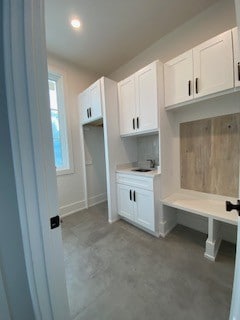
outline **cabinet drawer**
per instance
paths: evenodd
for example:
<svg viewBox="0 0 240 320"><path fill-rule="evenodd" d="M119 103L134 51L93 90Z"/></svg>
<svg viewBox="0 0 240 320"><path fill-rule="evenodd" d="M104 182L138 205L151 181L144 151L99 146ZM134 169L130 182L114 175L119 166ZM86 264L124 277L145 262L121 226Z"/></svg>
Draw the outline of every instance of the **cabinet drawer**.
<svg viewBox="0 0 240 320"><path fill-rule="evenodd" d="M153 178L151 177L147 177L134 175L128 174L117 173L116 176L117 183L119 183L127 185L138 188L142 188L148 190L153 190Z"/></svg>

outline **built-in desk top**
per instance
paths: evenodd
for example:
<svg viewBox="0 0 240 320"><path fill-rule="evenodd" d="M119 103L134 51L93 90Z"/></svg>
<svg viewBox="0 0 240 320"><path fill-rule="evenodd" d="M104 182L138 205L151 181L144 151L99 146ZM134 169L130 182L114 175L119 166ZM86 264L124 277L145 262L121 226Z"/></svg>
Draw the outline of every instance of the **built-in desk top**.
<svg viewBox="0 0 240 320"><path fill-rule="evenodd" d="M230 201L236 203L237 199L233 198L209 194L193 191L181 189L179 191L172 194L162 200L162 204L182 210L203 216L212 218L230 224L237 225L238 217L237 211L227 212L225 208L225 201Z"/></svg>

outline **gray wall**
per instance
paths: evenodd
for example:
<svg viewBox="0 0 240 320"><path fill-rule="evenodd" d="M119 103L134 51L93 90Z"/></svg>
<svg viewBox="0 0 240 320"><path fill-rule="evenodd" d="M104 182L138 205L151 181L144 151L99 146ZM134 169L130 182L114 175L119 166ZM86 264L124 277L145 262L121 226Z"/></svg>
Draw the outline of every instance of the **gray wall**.
<svg viewBox="0 0 240 320"><path fill-rule="evenodd" d="M156 42L127 63L108 76L110 78L116 81L120 81L129 75L135 72L142 67L155 60L158 59L164 63L165 62L188 50L206 40L224 31L236 26L235 7L234 0L219 0L213 5L178 28L174 31L168 34Z"/></svg>
<svg viewBox="0 0 240 320"><path fill-rule="evenodd" d="M1 26L0 51L0 107L0 193L1 215L0 232L0 266L10 311L12 319L17 320L34 320L34 316L27 278L20 225L14 174L13 162L11 148L7 109L7 104L5 92L4 66L3 47L3 26ZM3 2L0 3L0 12L1 22L3 21L2 17L3 13L2 8Z"/></svg>
<svg viewBox="0 0 240 320"><path fill-rule="evenodd" d="M48 69L62 74L64 78L64 87L65 109L67 117L68 131L70 142L69 148L70 156L72 156L73 166L73 172L70 174L58 175L57 179L59 202L60 214L66 214L78 211L85 207L84 180L84 167L82 161L82 147L80 137L80 122L78 108L78 95L90 85L98 79L99 75L93 73L78 67L69 62L48 53ZM90 184L94 185L96 181L92 180Z"/></svg>
<svg viewBox="0 0 240 320"><path fill-rule="evenodd" d="M107 199L106 174L106 168L104 148L104 137L103 128L99 126L84 126L85 155L86 161L87 192L89 206L93 205L96 203Z"/></svg>

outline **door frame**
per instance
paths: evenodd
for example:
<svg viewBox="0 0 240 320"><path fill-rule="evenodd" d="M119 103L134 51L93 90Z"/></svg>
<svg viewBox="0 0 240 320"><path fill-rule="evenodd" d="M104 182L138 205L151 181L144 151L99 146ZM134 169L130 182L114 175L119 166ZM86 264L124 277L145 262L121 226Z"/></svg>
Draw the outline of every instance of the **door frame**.
<svg viewBox="0 0 240 320"><path fill-rule="evenodd" d="M232 296L230 313L229 320L237 320L237 316L239 316L240 312L239 300L240 298L240 272L239 268L240 264L240 217L238 217L237 241L236 255L235 266L234 278ZM240 0L235 0L235 6L237 25L238 29L239 41L239 51L240 49ZM239 188L239 199L240 197L240 186Z"/></svg>
<svg viewBox="0 0 240 320"><path fill-rule="evenodd" d="M58 214L57 187L52 140L48 88L47 58L45 40L44 0L3 0L4 51L7 104L14 166L19 212L23 243L29 286L36 319L68 320L70 316L66 288L62 241L60 228L50 230L50 217Z"/></svg>

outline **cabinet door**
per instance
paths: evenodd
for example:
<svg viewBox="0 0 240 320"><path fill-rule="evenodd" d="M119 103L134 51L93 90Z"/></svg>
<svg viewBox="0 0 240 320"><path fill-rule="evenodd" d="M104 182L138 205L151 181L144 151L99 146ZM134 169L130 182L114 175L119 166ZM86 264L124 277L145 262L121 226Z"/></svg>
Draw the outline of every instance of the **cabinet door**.
<svg viewBox="0 0 240 320"><path fill-rule="evenodd" d="M151 130L158 129L158 96L157 73L157 62L154 62L135 73L136 93L136 125L137 131L147 131Z"/></svg>
<svg viewBox="0 0 240 320"><path fill-rule="evenodd" d="M153 192L148 190L146 190L139 188L135 188L134 191L135 191L134 200L134 208L135 222L152 231L155 231L155 220L154 203L154 199Z"/></svg>
<svg viewBox="0 0 240 320"><path fill-rule="evenodd" d="M183 54L165 63L164 68L165 90L165 106L169 106L183 102L193 99L193 64L192 49Z"/></svg>
<svg viewBox="0 0 240 320"><path fill-rule="evenodd" d="M119 103L119 107L120 129L120 133L121 135L128 134L135 132L136 126L136 121L135 117L136 113L135 94L135 80L134 75L132 75L119 83L118 85Z"/></svg>
<svg viewBox="0 0 240 320"><path fill-rule="evenodd" d="M234 28L232 31L233 41L233 46L234 64L234 71L235 87L240 86L240 54L239 43L238 28Z"/></svg>
<svg viewBox="0 0 240 320"><path fill-rule="evenodd" d="M101 91L101 85L100 80L98 80L87 89L88 90L89 98L90 117L91 122L102 117L102 110Z"/></svg>
<svg viewBox="0 0 240 320"><path fill-rule="evenodd" d="M117 184L117 188L118 208L118 214L129 219L130 220L134 221L134 202L129 198L131 197L133 192L129 186L121 184Z"/></svg>
<svg viewBox="0 0 240 320"><path fill-rule="evenodd" d="M194 73L194 78L195 90L194 92L195 98L203 96L225 90L233 87L233 63L232 42L231 29L205 42L198 46L193 49Z"/></svg>
<svg viewBox="0 0 240 320"><path fill-rule="evenodd" d="M80 121L83 125L84 124L88 122L89 122L89 115L88 111L89 105L89 100L88 91L86 90L79 95L79 99L80 117Z"/></svg>

